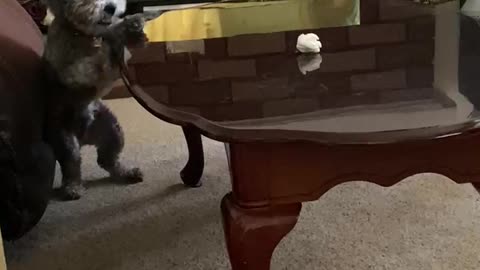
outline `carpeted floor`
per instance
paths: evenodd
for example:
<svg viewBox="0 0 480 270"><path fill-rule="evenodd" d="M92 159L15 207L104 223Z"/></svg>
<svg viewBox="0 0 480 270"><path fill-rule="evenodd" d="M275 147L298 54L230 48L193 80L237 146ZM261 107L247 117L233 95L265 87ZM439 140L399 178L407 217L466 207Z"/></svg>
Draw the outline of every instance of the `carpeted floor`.
<svg viewBox="0 0 480 270"><path fill-rule="evenodd" d="M105 179L105 173L95 165L95 155L93 149L85 149L84 169L88 192L81 200L73 202L53 201L39 226L22 240L5 246L9 270L39 269L52 270L62 269L69 270L120 269L124 270L163 269L172 270L189 269L228 269L219 208L220 199L229 189L229 181L223 144L205 140L206 164L203 187L199 189L184 189L177 174L186 161L186 149L180 129L157 120L145 112L131 99L109 101L110 107L115 111L123 124L128 139L123 159L129 164L140 164L146 176L146 182L131 186L116 185ZM441 176L426 174L413 177L392 188L384 188L360 182L346 184L333 189L317 202L305 204L299 224L279 246L273 260L273 269L304 270L318 269L325 270L367 269L396 270L480 270L480 197L470 185L460 186Z"/></svg>

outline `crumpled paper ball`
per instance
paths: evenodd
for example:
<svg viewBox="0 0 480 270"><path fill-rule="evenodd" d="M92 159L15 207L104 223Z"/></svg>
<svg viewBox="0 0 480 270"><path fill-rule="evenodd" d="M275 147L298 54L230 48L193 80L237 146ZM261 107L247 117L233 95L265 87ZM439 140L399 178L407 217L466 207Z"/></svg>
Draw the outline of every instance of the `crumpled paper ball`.
<svg viewBox="0 0 480 270"><path fill-rule="evenodd" d="M302 53L319 53L322 47L322 43L320 41L318 36L317 35L313 33L308 33L310 34L302 34L298 37L296 46L297 50L301 52Z"/></svg>
<svg viewBox="0 0 480 270"><path fill-rule="evenodd" d="M322 63L323 57L319 54L304 54L297 56L297 61L298 67L300 71L303 75L305 75L310 72L320 69Z"/></svg>

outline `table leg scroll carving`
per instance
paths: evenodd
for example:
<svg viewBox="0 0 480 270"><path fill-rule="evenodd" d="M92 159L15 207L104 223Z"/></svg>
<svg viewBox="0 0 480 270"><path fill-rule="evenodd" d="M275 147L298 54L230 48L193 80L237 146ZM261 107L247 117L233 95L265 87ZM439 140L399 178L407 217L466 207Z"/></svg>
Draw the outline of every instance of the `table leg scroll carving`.
<svg viewBox="0 0 480 270"><path fill-rule="evenodd" d="M222 202L222 210L225 234L229 255L233 270L269 270L271 258L274 250L279 243L294 227L297 222L301 209L301 203L270 206L258 208L243 208L237 205L231 194L225 196Z"/></svg>
<svg viewBox="0 0 480 270"><path fill-rule="evenodd" d="M429 141L422 141L364 145L331 145L307 142L278 142L266 143L258 142L229 144L229 159L231 164L232 186L233 193L225 198L222 204L227 245L233 270L269 270L271 254L279 242L293 227L300 209L301 202L314 201L336 186L351 181L365 181L386 187L392 186L417 173L435 173L444 175L459 184L474 183L475 188L480 189L480 168L476 157L480 155L480 134L473 133L457 137L447 137Z"/></svg>
<svg viewBox="0 0 480 270"><path fill-rule="evenodd" d="M197 187L201 186L201 178L203 173L204 167L204 154L202 140L201 135L197 129L193 127L189 126L185 126L183 129L188 148L189 154L188 162L182 170L180 174L183 181L186 186L193 187Z"/></svg>

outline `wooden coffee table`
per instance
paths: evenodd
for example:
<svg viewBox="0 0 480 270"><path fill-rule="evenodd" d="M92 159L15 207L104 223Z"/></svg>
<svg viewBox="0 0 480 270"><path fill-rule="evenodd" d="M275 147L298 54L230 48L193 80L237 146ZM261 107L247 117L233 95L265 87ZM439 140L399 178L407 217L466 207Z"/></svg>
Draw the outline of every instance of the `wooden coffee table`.
<svg viewBox="0 0 480 270"><path fill-rule="evenodd" d="M196 41L188 43L152 44L165 50L166 58L157 63L135 65L137 85L131 85L132 96L147 110L158 118L183 127L190 155L189 161L180 175L187 186L199 186L204 164L201 135L226 143L233 191L225 196L221 205L226 239L232 267L236 270L269 270L272 253L279 242L296 224L303 202L317 200L330 189L342 183L358 180L367 181L383 186L392 186L409 176L425 172L440 173L459 183L472 183L480 188L480 114L475 110L480 102L480 28L475 20L459 15L454 11L439 6L420 12L414 8L397 9L384 19L381 6L378 19L359 26L306 30ZM321 55L300 55L295 53L296 36L303 32L316 32L324 44ZM319 69L301 73L318 65L322 61ZM183 52L173 52L177 45Z"/></svg>

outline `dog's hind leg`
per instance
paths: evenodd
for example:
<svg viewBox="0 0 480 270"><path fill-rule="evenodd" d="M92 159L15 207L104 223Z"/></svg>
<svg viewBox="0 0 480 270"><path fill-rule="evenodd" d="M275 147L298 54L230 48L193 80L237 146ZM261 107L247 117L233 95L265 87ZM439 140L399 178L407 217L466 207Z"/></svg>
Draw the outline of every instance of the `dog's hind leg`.
<svg viewBox="0 0 480 270"><path fill-rule="evenodd" d="M84 191L81 180L81 159L79 142L74 134L64 130L56 130L56 132L52 132L48 137L49 142L54 151L56 158L60 164L62 175L62 180L61 195L64 200L76 200L80 198Z"/></svg>
<svg viewBox="0 0 480 270"><path fill-rule="evenodd" d="M135 183L143 181L143 174L139 168L128 169L120 162L119 158L124 146L124 136L123 131L117 119L109 109L105 105L98 101L97 101L95 106L94 119L92 123L89 127L87 133L88 144L96 145L97 151L97 161L100 167L109 172L111 177L116 180L123 181L127 183Z"/></svg>

